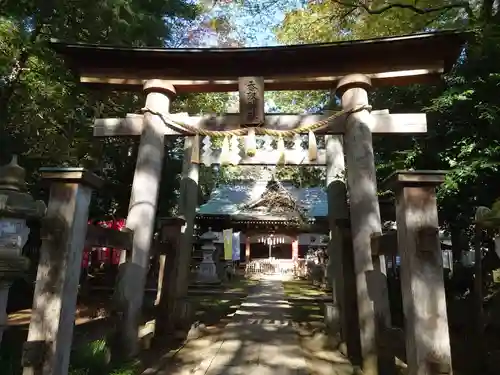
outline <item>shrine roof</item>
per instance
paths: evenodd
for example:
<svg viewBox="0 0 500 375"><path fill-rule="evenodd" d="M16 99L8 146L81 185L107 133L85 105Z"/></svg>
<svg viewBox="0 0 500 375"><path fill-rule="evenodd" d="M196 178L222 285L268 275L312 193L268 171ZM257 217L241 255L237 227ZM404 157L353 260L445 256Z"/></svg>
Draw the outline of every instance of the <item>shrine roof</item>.
<svg viewBox="0 0 500 375"><path fill-rule="evenodd" d="M296 90L331 89L342 76L354 73L362 73L371 77L373 85L394 85L435 82L442 73L450 69L456 61L466 40L467 33L455 31L441 31L403 36L329 43L250 48L188 48L184 49L162 48L136 48L75 43L66 43L52 38L50 45L52 49L62 56L79 77L81 82L97 87L102 86L117 89L142 89L143 81L149 79L169 79L179 92L216 92L237 91L238 77L251 76L264 76L266 90Z"/></svg>
<svg viewBox="0 0 500 375"><path fill-rule="evenodd" d="M275 221L292 219L296 218L297 211L291 210L284 212L263 211L249 207L252 202L257 202L266 192L268 187L269 181L265 180L259 181L240 181L230 184L222 185L213 190L209 200L198 208L197 214L201 216L229 216L235 220ZM328 211L326 191L321 187L301 188L295 187L291 183L281 182L280 184L295 201L298 208L308 220L320 217L326 217Z"/></svg>

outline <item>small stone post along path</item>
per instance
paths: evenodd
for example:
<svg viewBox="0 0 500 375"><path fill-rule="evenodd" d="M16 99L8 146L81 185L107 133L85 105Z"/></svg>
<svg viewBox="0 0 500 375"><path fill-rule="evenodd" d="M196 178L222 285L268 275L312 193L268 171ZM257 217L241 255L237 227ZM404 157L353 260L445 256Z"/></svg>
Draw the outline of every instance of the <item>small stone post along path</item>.
<svg viewBox="0 0 500 375"><path fill-rule="evenodd" d="M214 339L207 338L197 339L190 342L176 355L178 364L177 368L146 370L144 374L171 375L268 375L309 374L297 334L290 319L290 307L285 296L282 283L279 279L273 279L269 277L260 281L258 285L254 287L221 335Z"/></svg>

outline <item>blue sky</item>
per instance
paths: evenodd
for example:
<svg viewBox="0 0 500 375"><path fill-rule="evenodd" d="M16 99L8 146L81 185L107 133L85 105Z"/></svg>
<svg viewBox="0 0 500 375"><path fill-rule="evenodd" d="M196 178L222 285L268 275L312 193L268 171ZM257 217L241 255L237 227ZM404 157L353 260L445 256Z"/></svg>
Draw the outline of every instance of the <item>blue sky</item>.
<svg viewBox="0 0 500 375"><path fill-rule="evenodd" d="M274 0L267 3L276 5L268 7L265 11L259 12L260 11L252 12L250 9L236 5L231 5L217 6L212 9L211 13L215 15L222 13L229 16L236 27L236 32L243 37L246 47L271 46L279 44L274 35L273 27L280 24L283 20L286 12L303 6L304 0ZM267 0L250 0L249 4L256 4L265 5ZM216 47L213 43L211 46ZM253 5L257 7L260 5Z"/></svg>

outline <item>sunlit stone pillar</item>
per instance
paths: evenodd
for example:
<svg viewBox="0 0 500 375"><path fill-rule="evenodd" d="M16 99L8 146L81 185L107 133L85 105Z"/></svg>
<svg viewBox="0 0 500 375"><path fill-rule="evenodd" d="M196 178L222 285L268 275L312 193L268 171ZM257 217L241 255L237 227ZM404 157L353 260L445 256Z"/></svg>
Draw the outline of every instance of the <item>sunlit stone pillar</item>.
<svg viewBox="0 0 500 375"><path fill-rule="evenodd" d="M369 106L367 89L371 86L370 78L360 74L353 74L340 79L337 89L337 93L341 99L342 109L347 110L360 109L348 116L346 123L344 139L347 167L347 178L349 194L350 221L354 259L354 268L356 276L356 288L360 334L362 367L364 375L385 374L392 373L394 366L394 359L385 347L383 337L388 331L390 323L390 315L385 268L385 260L378 257L372 259L371 238L373 234L381 232L381 221L377 193L377 189L371 128L375 124L368 108L359 108Z"/></svg>
<svg viewBox="0 0 500 375"><path fill-rule="evenodd" d="M339 135L328 135L326 138L326 176L328 207L328 218L330 237L328 245L328 263L326 269L326 278L328 285L332 290L332 302L326 306L327 310L324 316L328 318L327 323L335 335L341 331L341 316L343 313L341 300L343 293L344 286L341 267L342 267L342 234L337 221L348 219L348 214L346 198L346 188L344 180L345 166L342 137Z"/></svg>
<svg viewBox="0 0 500 375"><path fill-rule="evenodd" d="M45 168L41 170L42 178L51 182L47 213L43 223L44 232L33 300L32 313L27 340L23 349L23 375L67 375L68 371L73 335L79 279L81 268L82 255L86 238L89 207L93 188L102 188L103 181L92 173L80 168Z"/></svg>
<svg viewBox="0 0 500 375"><path fill-rule="evenodd" d="M199 148L199 145L194 145L197 141L197 137L186 137L184 143L184 156L180 190L179 205L179 212L185 218L185 223L180 230L180 237L179 246L173 249L175 253L175 266L169 279L173 281L169 287L168 304L170 325L180 331L185 331L190 324L192 309L187 297L190 280L190 272L193 249L193 240L196 210L198 203L199 165L192 162L193 149Z"/></svg>
<svg viewBox="0 0 500 375"><path fill-rule="evenodd" d="M451 374L451 355L443 272L443 260L440 246L438 217L435 188L444 181L444 173L437 171L401 171L395 173L390 181L396 195L396 211L398 246L401 263L401 278L403 305L405 317L406 350L409 375Z"/></svg>
<svg viewBox="0 0 500 375"><path fill-rule="evenodd" d="M164 143L165 125L159 116L147 111L144 114L142 135L138 151L137 162L133 182L128 216L126 224L129 229L133 230L133 244L131 256L120 267L117 289L119 304L118 309L120 316L118 335L116 343L121 346L120 350L121 354L127 357L135 355L138 350L138 329L141 317L141 312L151 247L155 226L155 220L164 156ZM154 112L168 113L171 101L175 93L175 89L168 81L156 80L145 81L144 88L146 96L145 108Z"/></svg>

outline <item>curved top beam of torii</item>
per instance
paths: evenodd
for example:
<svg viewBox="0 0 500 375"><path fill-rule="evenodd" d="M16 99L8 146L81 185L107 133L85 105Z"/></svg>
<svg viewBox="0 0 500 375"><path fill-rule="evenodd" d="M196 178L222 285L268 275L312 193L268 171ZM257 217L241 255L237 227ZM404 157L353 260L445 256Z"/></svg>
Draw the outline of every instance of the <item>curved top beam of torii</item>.
<svg viewBox="0 0 500 375"><path fill-rule="evenodd" d="M150 79L170 80L178 93L193 92L226 92L238 90L238 78L248 76L263 76L266 90L308 90L333 88L338 80L347 74L360 73L370 77L374 86L434 82L456 62L466 40L467 33L455 31L442 31L403 36L331 43L251 48L209 48L195 49L135 48L82 44L71 44L52 39L51 48L61 55L78 75L81 82L97 88L102 86L127 90L142 89L144 81Z"/></svg>

